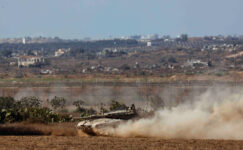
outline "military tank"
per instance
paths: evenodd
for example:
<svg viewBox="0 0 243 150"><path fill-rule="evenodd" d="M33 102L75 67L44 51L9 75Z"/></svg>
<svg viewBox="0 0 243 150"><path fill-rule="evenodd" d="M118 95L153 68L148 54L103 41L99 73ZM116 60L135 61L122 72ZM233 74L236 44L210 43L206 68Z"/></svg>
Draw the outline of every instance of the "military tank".
<svg viewBox="0 0 243 150"><path fill-rule="evenodd" d="M87 117L80 118L82 121L77 124L77 128L81 130L85 133L89 135L106 135L105 129L112 127L115 127L124 122L126 122L126 121L136 117L137 115L136 108L135 110L135 105L132 105L132 106L124 110L111 111L109 112L96 115L92 115Z"/></svg>

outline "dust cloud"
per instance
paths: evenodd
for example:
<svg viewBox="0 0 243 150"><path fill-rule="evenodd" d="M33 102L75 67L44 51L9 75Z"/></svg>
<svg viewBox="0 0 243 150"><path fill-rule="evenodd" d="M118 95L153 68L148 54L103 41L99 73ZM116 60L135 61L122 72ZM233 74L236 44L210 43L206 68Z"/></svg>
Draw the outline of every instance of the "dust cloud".
<svg viewBox="0 0 243 150"><path fill-rule="evenodd" d="M159 137L169 139L173 138L192 139L234 139L243 140L243 89L241 88L236 89L231 87L232 88L216 88L214 87L207 90L199 95L194 95L189 98L190 100L178 105L171 108L164 108L156 111L154 116L149 118L144 118L136 120L131 120L114 128L109 128L106 132L111 135L125 137Z"/></svg>

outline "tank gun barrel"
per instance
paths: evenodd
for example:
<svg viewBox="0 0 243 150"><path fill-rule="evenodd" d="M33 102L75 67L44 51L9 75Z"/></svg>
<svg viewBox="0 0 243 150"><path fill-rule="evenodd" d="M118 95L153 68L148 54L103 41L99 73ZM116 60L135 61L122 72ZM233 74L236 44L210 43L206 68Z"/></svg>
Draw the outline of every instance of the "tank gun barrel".
<svg viewBox="0 0 243 150"><path fill-rule="evenodd" d="M103 118L117 119L128 120L137 116L136 110L133 108L126 110L119 110L106 113L96 115L92 115L84 117L75 118L75 119L80 120L91 120Z"/></svg>

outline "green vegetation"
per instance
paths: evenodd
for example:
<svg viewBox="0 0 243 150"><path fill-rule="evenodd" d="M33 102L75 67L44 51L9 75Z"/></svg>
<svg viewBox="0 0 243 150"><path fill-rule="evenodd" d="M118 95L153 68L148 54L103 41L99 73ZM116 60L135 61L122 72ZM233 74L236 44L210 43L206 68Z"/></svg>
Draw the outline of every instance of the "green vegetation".
<svg viewBox="0 0 243 150"><path fill-rule="evenodd" d="M225 74L222 72L216 72L215 75L219 77L223 76Z"/></svg>
<svg viewBox="0 0 243 150"><path fill-rule="evenodd" d="M120 110L128 109L128 105L127 107L126 105L115 100L112 100L111 102L110 109L111 111Z"/></svg>
<svg viewBox="0 0 243 150"><path fill-rule="evenodd" d="M97 111L92 108L87 109L83 108L82 108L80 112L81 113L80 116L83 117L92 115L97 114Z"/></svg>
<svg viewBox="0 0 243 150"><path fill-rule="evenodd" d="M168 62L173 63L177 63L176 57L175 59L173 56L171 56L168 58Z"/></svg>
<svg viewBox="0 0 243 150"><path fill-rule="evenodd" d="M84 103L85 102L81 100L77 100L73 102L73 105L77 107L77 108L81 108L81 107Z"/></svg>
<svg viewBox="0 0 243 150"><path fill-rule="evenodd" d="M75 107L76 105L76 108L75 112L81 113L80 114L81 117L92 115L98 113L92 108L87 109L82 106L84 103L84 101L80 100L76 100L78 101L74 101L73 104Z"/></svg>
<svg viewBox="0 0 243 150"><path fill-rule="evenodd" d="M9 123L25 121L35 123L45 123L62 122L71 121L72 118L68 115L55 113L51 109L44 107L41 106L41 101L39 98L35 97L25 97L19 100L15 100L11 97L0 97L0 123Z"/></svg>
<svg viewBox="0 0 243 150"><path fill-rule="evenodd" d="M12 51L10 50L2 50L0 54L0 56L6 57L10 57L12 53Z"/></svg>
<svg viewBox="0 0 243 150"><path fill-rule="evenodd" d="M25 97L21 98L19 102L22 107L27 108L37 108L41 106L42 101L37 97L32 96L30 97Z"/></svg>
<svg viewBox="0 0 243 150"><path fill-rule="evenodd" d="M30 97L24 97L19 100L16 100L12 97L0 97L0 123L8 123L21 122L23 121L31 123L43 123L66 122L71 121L73 120L71 116L71 115L66 112L64 112L65 108L66 101L64 98L55 96L52 100L48 101L51 106L53 110L49 108L45 107L42 106L42 100L37 97L32 96ZM73 104L76 108L74 112L79 113L81 117L89 116L91 115L98 114L96 110L92 108L87 108L83 106L85 101L81 100L77 100L73 102ZM128 108L126 105L115 100L112 100L109 107L110 111L119 110L123 110ZM105 108L101 107L101 112L108 112Z"/></svg>
<svg viewBox="0 0 243 150"><path fill-rule="evenodd" d="M51 105L54 110L63 109L66 103L66 101L63 97L59 97L55 96L50 102Z"/></svg>

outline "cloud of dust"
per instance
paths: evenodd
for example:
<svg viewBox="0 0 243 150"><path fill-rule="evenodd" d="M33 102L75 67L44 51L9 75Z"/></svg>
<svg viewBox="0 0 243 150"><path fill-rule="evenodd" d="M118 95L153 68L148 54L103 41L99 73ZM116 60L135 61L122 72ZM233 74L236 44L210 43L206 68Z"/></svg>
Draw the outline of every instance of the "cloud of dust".
<svg viewBox="0 0 243 150"><path fill-rule="evenodd" d="M166 108L156 111L154 116L149 118L144 118L137 120L131 120L114 128L107 130L108 134L125 137L138 137L136 136L149 137L174 138L197 139L243 139L243 132L241 132L243 129L243 97L242 88L237 89L229 88L210 88L205 92L199 95L195 95L190 98L194 100L189 100L190 103L186 102L177 106L170 108Z"/></svg>

